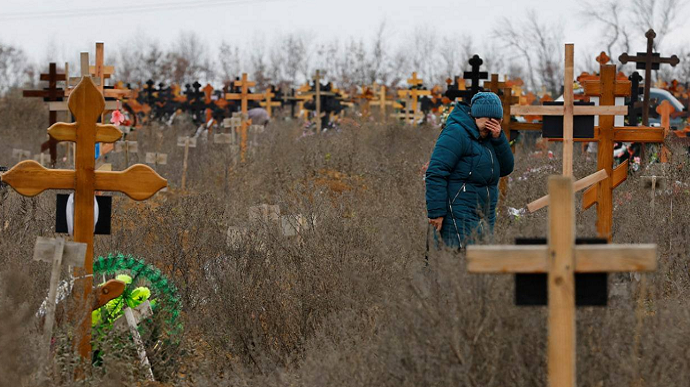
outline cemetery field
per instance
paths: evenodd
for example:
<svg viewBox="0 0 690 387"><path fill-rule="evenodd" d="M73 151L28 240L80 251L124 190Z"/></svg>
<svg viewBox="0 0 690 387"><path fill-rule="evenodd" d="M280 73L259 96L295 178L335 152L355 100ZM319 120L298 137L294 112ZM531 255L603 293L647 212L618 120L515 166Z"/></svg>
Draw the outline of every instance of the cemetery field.
<svg viewBox="0 0 690 387"><path fill-rule="evenodd" d="M237 162L229 145L198 138L195 147L187 149L185 190L181 189L186 149L178 145L177 137L194 135L198 127L182 117L170 126L156 122L137 129L127 138L139 142L137 152L110 152L105 159L115 172L146 161L146 153L167 154L165 162L148 164L169 183L167 189L140 203L113 192L110 235L95 235L94 256L127 253L155 267L175 286L179 310L157 313L141 335L156 382L146 383L135 344L123 333L94 334L94 348L101 358L79 378L79 357L71 351L76 324L70 317L70 297L59 304L51 348L55 357L48 368L50 382L32 379L41 359L43 321L35 316L47 294L51 274L44 263L33 261L35 236L55 237L55 195L21 196L9 187L0 192L0 385L197 386L546 386L547 308L514 306L514 277L467 273L466 254L431 248L426 262L428 234L423 171L439 134L439 127L352 117L320 135L303 136L303 123L275 118L261 133L252 133L245 163ZM690 268L686 258L690 252L690 168L685 157L674 157L665 166L664 181L652 192L645 169L630 173L626 182L613 191L613 244L658 244L658 268L653 272L608 274L608 306L577 308L577 358L579 386L685 386L690 378ZM531 213L518 209L546 194L547 178L562 171L561 143L550 143L554 158L541 157L526 135L516 146L515 169L509 178L507 198L500 201L493 238L482 244L513 244L516 237L546 237L547 208ZM45 137L47 110L42 102L11 94L0 102L0 166L14 166L13 149L33 149ZM595 208L583 211L579 193L576 197L577 237L597 237ZM573 176L583 177L596 172L597 158L575 146ZM68 168L64 148L58 146L58 167ZM684 155L683 146L667 140L671 154ZM94 285L104 282L95 272Z"/></svg>

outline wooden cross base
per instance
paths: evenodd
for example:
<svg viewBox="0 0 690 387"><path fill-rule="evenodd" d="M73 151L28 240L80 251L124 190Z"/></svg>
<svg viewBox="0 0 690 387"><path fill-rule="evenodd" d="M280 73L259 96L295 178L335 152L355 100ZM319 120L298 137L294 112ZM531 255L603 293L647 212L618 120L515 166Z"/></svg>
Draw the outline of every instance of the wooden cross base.
<svg viewBox="0 0 690 387"><path fill-rule="evenodd" d="M575 232L576 228L574 190L572 177L562 176L551 176L548 183L551 200L549 208L548 245L520 246L468 246L467 251L468 272L476 273L548 273L548 325L549 329L548 352L548 369L549 387L576 387L575 277L574 273L596 273L642 271L654 271L657 264L656 260L657 248L655 244L639 245L575 245Z"/></svg>

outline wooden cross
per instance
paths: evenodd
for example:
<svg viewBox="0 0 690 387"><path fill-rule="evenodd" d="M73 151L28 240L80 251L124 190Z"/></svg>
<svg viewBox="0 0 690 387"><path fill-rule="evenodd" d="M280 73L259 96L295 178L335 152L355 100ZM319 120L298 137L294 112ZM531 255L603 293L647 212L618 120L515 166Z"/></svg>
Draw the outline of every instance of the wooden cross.
<svg viewBox="0 0 690 387"><path fill-rule="evenodd" d="M600 67L609 63L611 59L606 53L607 52L602 51L596 58L596 62L600 64Z"/></svg>
<svg viewBox="0 0 690 387"><path fill-rule="evenodd" d="M96 191L118 191L124 193L134 200L145 200L167 185L167 181L159 176L150 167L143 165L135 165L122 172L95 171L95 147L97 142L112 143L120 139L123 133L114 125L103 125L97 123L105 107L104 98L90 77L85 76L70 95L68 102L69 107L76 120L75 124L57 123L48 128L48 133L58 141L76 142L75 170L47 170L34 161L25 161L18 164L0 177L2 181L10 185L20 194L26 196L34 196L48 189L75 190L74 241L87 244L86 257L83 269L75 269L77 305L82 306L79 318L80 331L77 339L79 352L82 358L91 358L90 332L91 328L91 306L88 301L93 285L92 271L93 267L94 217L94 195Z"/></svg>
<svg viewBox="0 0 690 387"><path fill-rule="evenodd" d="M596 273L654 271L657 265L656 258L657 248L655 244L637 245L575 245L576 226L574 190L572 176L551 176L548 181L549 193L552 199L548 215L548 245L498 246L467 246L467 259L468 271L472 273L548 273L548 382L550 387L576 387L576 334L575 311L575 273Z"/></svg>
<svg viewBox="0 0 690 387"><path fill-rule="evenodd" d="M656 111L660 116L660 126L663 130L664 136L665 137L669 135L671 131L670 117L672 113L676 111L675 107L667 100L663 100L661 104L656 107ZM670 151L667 146L663 143L659 160L663 163L669 162Z"/></svg>
<svg viewBox="0 0 690 387"><path fill-rule="evenodd" d="M248 127L252 124L247 121L248 113L248 100L254 100L259 101L265 98L263 94L253 94L249 92L249 87L254 87L256 83L248 80L247 74L243 72L241 80L234 81L234 86L240 88L240 93L227 93L225 97L228 100L241 100L241 110L243 118L243 124L241 128L241 143L240 141L241 149L241 159L243 163L245 161L247 134Z"/></svg>
<svg viewBox="0 0 690 387"><path fill-rule="evenodd" d="M57 87L57 81L66 81L66 75L57 73L56 63L49 63L49 72L46 74L40 74L40 81L48 81L48 87L43 90L23 90L23 97L41 97L47 102L63 101L64 91L63 89ZM41 145L41 152L45 151L45 149L49 149L51 166L54 166L57 159L57 141L49 137L48 141ZM49 125L54 125L57 121L57 111L51 110L49 112Z"/></svg>
<svg viewBox="0 0 690 387"><path fill-rule="evenodd" d="M626 106L574 106L573 82L574 80L574 44L566 44L565 51L564 101L564 106L535 106L515 105L511 106L511 113L517 115L534 115L557 116L563 116L563 176L572 176L573 158L573 117L577 115L594 115L605 116L624 115L627 111Z"/></svg>
<svg viewBox="0 0 690 387"><path fill-rule="evenodd" d="M380 85L377 92L377 99L369 102L369 106L379 106L381 111L381 115L382 119L386 120L386 106L393 106L396 101L387 99L387 90L385 85Z"/></svg>
<svg viewBox="0 0 690 387"><path fill-rule="evenodd" d="M636 62L636 69L645 69L645 81L643 103L643 110L642 125L649 126L649 106L650 102L651 74L652 70L658 70L661 64L669 64L674 68L681 60L675 55L668 57L661 57L659 53L654 53L654 39L657 35L653 29L649 29L644 36L647 38L647 49L645 53L638 52L636 56L631 56L625 52L619 56L619 61L624 64L631 62Z"/></svg>
<svg viewBox="0 0 690 387"><path fill-rule="evenodd" d="M188 167L188 160L189 148L196 148L197 142L197 137L191 138L186 136L184 137L178 137L177 142L177 146L184 147L184 154L182 175L181 188L184 191L186 187L186 175Z"/></svg>
<svg viewBox="0 0 690 387"><path fill-rule="evenodd" d="M498 95L500 95L501 91L507 87L507 82L499 82L498 77L499 79L499 75L494 73L495 74L491 74L491 80L489 81L485 81L483 84L483 88L488 90Z"/></svg>
<svg viewBox="0 0 690 387"><path fill-rule="evenodd" d="M214 89L211 85L207 83L207 84L202 90L204 94L204 102L206 105L210 105L212 101L212 97Z"/></svg>
<svg viewBox="0 0 690 387"><path fill-rule="evenodd" d="M615 127L614 116L601 116L598 125L595 136L598 143L597 160L597 170L606 170L608 177L587 189L584 193L583 200L583 208L586 209L597 203L597 230L600 237L611 240L611 235L613 219L613 190L627 179L628 165L627 160L614 169L613 164L613 150L615 142L663 143L664 133L662 129L647 127ZM602 65L600 71L600 80L584 82L585 95L592 97L600 97L599 105L602 107L615 105L615 98L631 94L631 81L616 81L616 65ZM620 106L627 111L627 106Z"/></svg>
<svg viewBox="0 0 690 387"><path fill-rule="evenodd" d="M273 101L272 98L275 97L275 92L274 94L272 90L269 86L264 94L264 101L260 102L260 106L264 107L267 113L269 118L272 118L272 108L276 107L278 108L282 106L281 102L277 101Z"/></svg>
<svg viewBox="0 0 690 387"><path fill-rule="evenodd" d="M413 126L416 126L420 113L418 110L418 101L419 97L432 95L430 90L422 90L423 80L418 78L416 72L413 72L412 77L406 81L410 86L410 88L406 90L399 90L397 95L407 101L405 108L406 120L409 124L411 120Z"/></svg>

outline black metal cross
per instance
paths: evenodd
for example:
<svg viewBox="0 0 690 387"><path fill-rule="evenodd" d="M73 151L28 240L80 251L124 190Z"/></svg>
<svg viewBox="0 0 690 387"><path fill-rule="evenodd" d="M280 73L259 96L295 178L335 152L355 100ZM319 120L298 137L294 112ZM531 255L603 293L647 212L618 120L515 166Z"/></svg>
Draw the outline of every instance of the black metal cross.
<svg viewBox="0 0 690 387"><path fill-rule="evenodd" d="M642 123L645 127L649 125L649 105L650 101L651 73L652 70L658 70L661 63L669 64L674 67L681 61L675 54L670 57L661 57L659 53L654 53L654 38L657 36L653 29L649 29L645 35L647 39L647 52L638 52L636 56L631 56L625 52L619 56L619 61L624 64L631 62L636 62L636 69L645 69L645 80L643 106L643 119Z"/></svg>
<svg viewBox="0 0 690 387"><path fill-rule="evenodd" d="M480 80L488 80L488 72L480 71L481 65L483 64L483 60L476 54L467 62L470 64L472 70L463 72L463 79L472 81L469 90L459 90L457 83L458 77L456 77L456 84L449 88L445 95L450 99L454 101L457 98L462 98L465 102L469 103L474 95L484 90L479 84Z"/></svg>
<svg viewBox="0 0 690 387"><path fill-rule="evenodd" d="M638 122L640 111L641 104L639 100L640 92L640 82L642 78L639 73L636 71L628 78L631 82L631 87L630 102L628 106L628 111L627 120L629 126L638 126Z"/></svg>

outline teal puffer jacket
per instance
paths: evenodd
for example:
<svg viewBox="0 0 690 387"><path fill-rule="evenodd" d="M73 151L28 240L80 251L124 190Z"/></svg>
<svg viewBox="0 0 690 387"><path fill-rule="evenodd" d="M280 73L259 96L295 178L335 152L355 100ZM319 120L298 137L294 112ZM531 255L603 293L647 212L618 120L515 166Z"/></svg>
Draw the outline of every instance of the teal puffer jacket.
<svg viewBox="0 0 690 387"><path fill-rule="evenodd" d="M475 234L479 236L493 230L498 194L498 185L500 178L511 173L514 167L514 159L508 140L502 132L499 138L481 138L479 131L470 113L470 106L458 103L448 119L447 124L438 138L426 173L426 198L428 217L432 219L444 217L441 234L446 245L453 247L464 246ZM485 223L490 229L484 229Z"/></svg>

